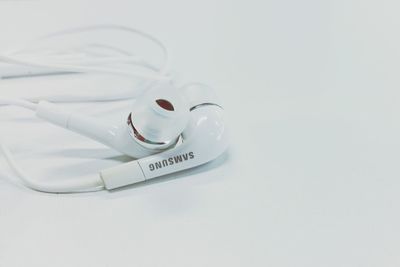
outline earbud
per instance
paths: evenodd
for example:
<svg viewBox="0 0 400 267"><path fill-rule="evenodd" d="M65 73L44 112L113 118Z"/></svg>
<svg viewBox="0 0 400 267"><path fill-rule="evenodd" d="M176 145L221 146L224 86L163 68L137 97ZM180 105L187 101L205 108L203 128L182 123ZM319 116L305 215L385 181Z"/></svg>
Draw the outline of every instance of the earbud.
<svg viewBox="0 0 400 267"><path fill-rule="evenodd" d="M66 111L58 106L47 102L39 102L36 111L36 115L40 118L67 129L95 140L105 145L132 157L139 158L160 152L176 144L181 134L187 125L189 114L189 108L185 99L174 87L168 84L159 84L138 99L137 104L133 106L132 112L119 122L112 125L109 125L98 119L71 112Z"/></svg>
<svg viewBox="0 0 400 267"><path fill-rule="evenodd" d="M0 141L0 150L13 170L27 186L38 191L58 193L85 192L116 188L199 166L215 159L227 149L228 143L227 132L223 116L223 111L213 91L207 86L200 84L185 85L179 90L172 85L173 78L170 74L168 50L157 38L133 28L115 25L97 25L66 30L47 35L21 48L13 49L5 53L0 53L0 62L7 63L6 70L0 70L0 78L17 78L63 74L91 73L106 74L118 77L133 78L143 78L146 92L133 103L131 110L111 125L99 119L68 111L54 104L43 101L36 104L33 99L11 99L0 97L0 105L16 105L36 112L37 117L97 141L137 160L101 171L100 176L92 177L82 180L73 180L55 184L36 181L19 167L7 146ZM74 34L79 34L102 31L103 30L133 34L159 47L163 56L158 64L144 58L137 58L137 54L124 46L114 46L107 42L101 43L91 41L69 48L45 47L46 40L53 42L62 36L68 38ZM73 97L55 96L52 101L72 102L78 100L83 102L112 101L132 98L132 93L105 96L101 94L85 96L78 95ZM126 43L122 40L116 43Z"/></svg>
<svg viewBox="0 0 400 267"><path fill-rule="evenodd" d="M106 189L113 189L202 165L216 158L224 152L228 145L227 131L225 125L223 115L223 109L217 104L217 100L212 90L202 86L188 86L183 94L172 87L160 87L154 88L140 99L140 104L136 105L128 116L127 122L116 126L110 126L92 118L65 111L50 103L44 102L39 103L36 115L41 118L60 126L98 141L127 155L140 159L105 170L100 174ZM180 137L182 137L182 144L177 144Z"/></svg>
<svg viewBox="0 0 400 267"><path fill-rule="evenodd" d="M132 137L144 147L151 149L162 149L167 148L177 143L179 137L187 125L189 114L189 107L181 92L170 85L160 84L145 94L137 103L133 108L128 118L129 131Z"/></svg>
<svg viewBox="0 0 400 267"><path fill-rule="evenodd" d="M209 94L205 91L199 91L199 86L196 90L186 91L189 103L195 104L191 108L189 122L182 134L183 139L182 143L169 150L108 169L101 171L101 177L105 186L109 190L136 183L195 167L206 163L215 159L223 153L228 148L228 137L223 115L223 110L215 101L213 94Z"/></svg>

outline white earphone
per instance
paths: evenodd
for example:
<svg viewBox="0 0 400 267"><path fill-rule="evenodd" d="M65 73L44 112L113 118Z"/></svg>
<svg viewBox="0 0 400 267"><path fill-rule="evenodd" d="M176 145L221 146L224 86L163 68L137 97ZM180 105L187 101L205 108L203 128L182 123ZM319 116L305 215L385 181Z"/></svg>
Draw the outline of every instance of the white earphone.
<svg viewBox="0 0 400 267"><path fill-rule="evenodd" d="M104 45L100 47L107 47L107 56L96 53L96 57L84 61L85 65L78 65L80 59L75 59L68 63L39 63L32 59L27 60L17 55L24 54L24 50L16 50L10 53L0 56L0 61L24 66L24 71L13 70L2 76L4 78L61 73L92 72L109 73L119 75L134 75L157 81L149 83L148 90L140 96L135 107L120 122L110 125L96 119L62 109L55 104L44 101L36 103L20 99L10 99L0 98L0 104L16 105L33 110L37 117L95 140L126 155L137 159L102 171L98 177L83 181L60 184L39 184L19 169L9 150L4 144L0 144L1 149L10 165L26 185L33 189L40 191L57 193L94 191L104 189L110 190L199 166L215 159L223 153L228 147L228 140L226 127L224 122L223 111L216 98L213 91L208 87L194 84L178 89L171 83L166 68L168 55L162 43L153 37L133 29L119 26L95 26L76 30L66 30L62 34L105 29L119 30L131 32L141 35L161 46L165 54L165 61L161 67L157 67L143 60L130 60L130 53L123 51L124 56L110 56L109 51L121 53L121 49ZM126 70L109 69L116 62L120 64L129 62L150 69L151 73L130 73ZM105 67L93 67L93 62L107 63ZM52 34L48 39L61 34Z"/></svg>

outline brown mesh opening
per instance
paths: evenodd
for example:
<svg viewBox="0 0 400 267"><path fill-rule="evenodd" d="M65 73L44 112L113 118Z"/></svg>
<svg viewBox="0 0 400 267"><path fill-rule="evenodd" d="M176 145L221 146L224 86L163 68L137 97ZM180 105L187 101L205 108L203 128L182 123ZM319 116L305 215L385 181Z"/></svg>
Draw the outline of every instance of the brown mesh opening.
<svg viewBox="0 0 400 267"><path fill-rule="evenodd" d="M168 111L174 111L174 106L168 101L164 99L157 99L156 102L160 107Z"/></svg>

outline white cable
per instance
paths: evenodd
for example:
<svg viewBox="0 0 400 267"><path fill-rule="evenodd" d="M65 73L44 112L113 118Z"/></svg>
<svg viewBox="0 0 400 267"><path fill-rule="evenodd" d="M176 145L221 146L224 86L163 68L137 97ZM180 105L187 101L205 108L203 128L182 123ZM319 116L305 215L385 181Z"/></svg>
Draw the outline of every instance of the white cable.
<svg viewBox="0 0 400 267"><path fill-rule="evenodd" d="M167 49L165 45L158 39L151 35L136 29L124 26L116 25L95 25L93 26L81 27L60 31L43 36L36 39L19 48L8 51L6 55L18 54L17 53L28 50L31 46L32 43L44 40L48 40L62 36L74 34L84 32L89 32L99 30L116 30L134 34L142 37L152 42L161 48L163 55L163 59L160 71L160 73L165 74L169 67L169 54ZM116 48L110 47L114 50Z"/></svg>
<svg viewBox="0 0 400 267"><path fill-rule="evenodd" d="M50 68L58 70L56 71L71 72L79 72L83 73L86 72L99 73L119 75L123 76L132 77L138 77L155 80L170 80L171 78L162 74L155 74L136 72L131 71L115 70L111 68L104 68L83 66L79 66L66 64L46 63L40 63L24 59L20 59L16 57L8 56L4 55L0 55L0 61L7 63L27 66L31 67Z"/></svg>
<svg viewBox="0 0 400 267"><path fill-rule="evenodd" d="M163 60L161 65L157 67L152 64L134 56L131 53L120 48L102 44L91 44L75 49L75 54L66 54L61 51L47 51L47 57L51 55L51 61L63 59L65 63L55 62L45 62L41 57L40 62L29 57L22 57L21 54L27 54L31 48L32 43L4 54L0 55L0 61L8 63L31 67L38 67L52 70L52 73L70 72L75 73L83 73L87 72L112 74L130 77L140 77L156 81L168 80L172 79L167 75L168 71L169 59L168 52L163 43L154 37L138 30L127 27L114 25L100 25L70 29L45 36L36 40L39 41L56 38L60 36L103 29L124 31L138 35L152 42L161 48L163 55ZM71 181L60 184L45 184L39 183L29 177L24 171L19 168L12 155L9 149L0 141L0 150L4 155L11 168L28 187L38 191L53 193L67 193L96 191L104 189L104 186L100 176L80 181ZM0 97L0 105L15 105L35 111L37 105L24 99L13 99ZM115 69L112 64L140 66L152 72L146 73L122 69ZM57 99L62 102L93 101L100 101L98 98L82 98L69 96L69 98ZM109 54L103 55L98 52L90 54L88 48L101 48L118 54L116 57ZM110 101L121 100L127 97L119 96L108 97L100 100L101 101ZM77 52L84 51L83 54L92 56L89 58L76 58ZM95 67L90 65L97 65L102 67Z"/></svg>
<svg viewBox="0 0 400 267"><path fill-rule="evenodd" d="M39 183L29 177L23 170L19 168L11 154L9 150L5 145L0 143L0 150L3 154L8 163L12 169L18 176L22 180L25 185L32 189L43 192L54 193L63 193L86 192L98 191L104 189L104 185L100 177L100 176L89 179L85 179L80 181L64 181L63 183L53 184L49 184Z"/></svg>
<svg viewBox="0 0 400 267"><path fill-rule="evenodd" d="M154 74L120 70L116 70L112 68L99 68L66 64L54 63L47 63L42 61L40 62L19 57L16 55L30 50L25 47L30 47L30 45L23 46L22 48L12 50L4 54L0 55L0 61L3 61L7 63L22 65L32 67L52 68L59 71L78 72L83 72L106 73L131 77L139 77L157 80L170 80L170 77L166 76L169 65L169 57L168 52L164 44L156 38L144 32L129 27L114 25L100 25L98 26L93 26L76 28L53 33L37 39L30 43L30 44L38 41L52 39L65 35L69 35L84 32L88 32L98 30L116 30L130 33L138 35L156 44L160 48L163 53L163 60L158 72ZM91 47L103 47L113 51L126 52L126 51L111 46L99 44L90 44Z"/></svg>
<svg viewBox="0 0 400 267"><path fill-rule="evenodd" d="M36 110L37 104L35 104L31 102L24 100L20 99L16 99L6 98L0 97L0 105L11 105L20 106L31 110L34 111Z"/></svg>
<svg viewBox="0 0 400 267"><path fill-rule="evenodd" d="M71 181L55 184L45 184L39 183L32 179L20 168L18 166L9 149L4 143L0 142L0 150L4 156L7 162L11 168L23 182L27 186L35 190L43 192L56 193L62 193L85 192L98 191L104 189L104 185L100 177L100 176L93 178L80 181ZM27 101L18 99L0 98L0 104L5 105L13 105L18 106L29 109L35 111L38 105Z"/></svg>

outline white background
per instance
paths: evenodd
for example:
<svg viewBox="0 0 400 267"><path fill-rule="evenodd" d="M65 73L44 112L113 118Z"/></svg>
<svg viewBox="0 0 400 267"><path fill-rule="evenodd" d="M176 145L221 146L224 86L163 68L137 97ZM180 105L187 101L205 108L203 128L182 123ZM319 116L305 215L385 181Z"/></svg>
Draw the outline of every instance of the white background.
<svg viewBox="0 0 400 267"><path fill-rule="evenodd" d="M164 41L173 55L172 67L185 79L206 82L216 87L226 109L232 138L230 150L214 163L189 172L160 179L152 183L118 191L76 195L54 195L35 192L21 186L5 164L1 161L0 178L0 266L263 266L400 266L399 164L400 160L399 75L400 66L399 3L394 0L334 0L288 0L238 1L234 0L172 1L2 1L0 5L0 48L4 49L42 33L68 27L99 23L113 23L129 25L152 33ZM96 173L99 169L116 164L116 153L82 137L68 133L33 118L30 112L11 107L0 107L0 136L11 148L23 167L38 179L75 178ZM50 92L57 88L26 84L22 87L0 83L1 96ZM102 105L66 105L86 113L110 118L124 107Z"/></svg>

